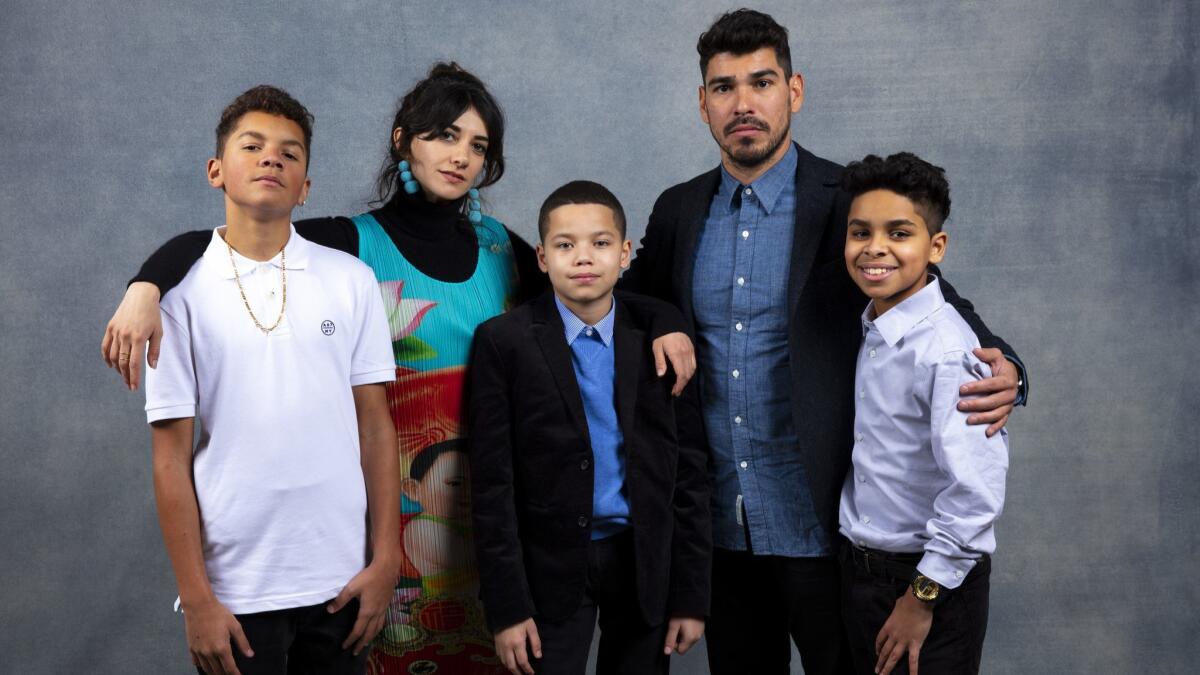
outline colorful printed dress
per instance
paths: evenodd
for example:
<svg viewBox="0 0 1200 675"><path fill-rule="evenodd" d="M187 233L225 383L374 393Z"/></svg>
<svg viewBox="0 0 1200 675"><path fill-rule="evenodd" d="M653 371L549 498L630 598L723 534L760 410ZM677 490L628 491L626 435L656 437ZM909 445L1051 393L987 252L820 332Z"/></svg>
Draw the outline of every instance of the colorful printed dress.
<svg viewBox="0 0 1200 675"><path fill-rule="evenodd" d="M402 255L378 221L368 213L352 218L358 234L358 256L376 272L388 313L396 362L396 381L386 386L392 417L398 433L402 482L401 517L402 573L388 612L386 626L374 643L370 661L372 675L487 674L506 672L496 657L478 597L478 577L472 543L465 449L461 442L465 368L474 331L480 323L507 310L517 287L511 240L501 223L487 216L474 227L479 246L477 268L467 280L458 283L440 281L423 274Z"/></svg>

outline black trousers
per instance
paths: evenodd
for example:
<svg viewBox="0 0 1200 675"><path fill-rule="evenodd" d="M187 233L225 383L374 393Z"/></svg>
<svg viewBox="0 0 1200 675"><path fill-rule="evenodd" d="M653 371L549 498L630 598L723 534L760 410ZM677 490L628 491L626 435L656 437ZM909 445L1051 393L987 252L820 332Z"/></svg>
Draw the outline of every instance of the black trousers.
<svg viewBox="0 0 1200 675"><path fill-rule="evenodd" d="M902 594L910 592L911 575L898 571L906 565L914 569L922 554L883 554L877 558L855 560L848 542L844 542L842 555L843 577L842 588L846 626L856 673L872 675L876 662L875 639ZM988 615L991 559L985 555L964 579L963 583L935 607L931 629L920 651L919 668L921 675L969 675L978 674ZM891 673L898 675L908 675L907 657L903 657Z"/></svg>
<svg viewBox="0 0 1200 675"><path fill-rule="evenodd" d="M537 675L583 675L598 615L600 631L597 666L597 675L665 675L669 668L669 657L663 653L667 625L665 620L649 626L641 616L634 580L634 553L631 532L627 532L589 543L587 581L581 606L566 620L554 622L534 617L542 646L543 658L530 661Z"/></svg>
<svg viewBox="0 0 1200 675"><path fill-rule="evenodd" d="M246 658L234 644L233 651L235 663L242 675L361 675L365 673L369 648L364 648L356 658L353 653L353 646L349 649L342 649L342 643L350 633L357 618L359 603L354 599L334 615L326 611L327 603L290 609L235 615L254 653L252 658Z"/></svg>
<svg viewBox="0 0 1200 675"><path fill-rule="evenodd" d="M790 672L791 641L795 642L806 675L844 675L852 672L841 615L838 565L836 557L798 558L758 555L747 552L716 548L713 557L711 616L705 627L710 671L714 675L785 675Z"/></svg>

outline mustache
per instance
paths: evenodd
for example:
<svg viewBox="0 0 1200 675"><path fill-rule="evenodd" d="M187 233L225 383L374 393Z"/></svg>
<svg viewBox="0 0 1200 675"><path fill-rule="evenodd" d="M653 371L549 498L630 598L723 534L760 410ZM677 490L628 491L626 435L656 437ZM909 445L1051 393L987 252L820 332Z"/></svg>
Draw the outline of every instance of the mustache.
<svg viewBox="0 0 1200 675"><path fill-rule="evenodd" d="M769 125L764 121L751 115L745 115L737 118L725 126L724 131L725 134L733 133L735 128L741 126L751 126L761 131L769 131Z"/></svg>

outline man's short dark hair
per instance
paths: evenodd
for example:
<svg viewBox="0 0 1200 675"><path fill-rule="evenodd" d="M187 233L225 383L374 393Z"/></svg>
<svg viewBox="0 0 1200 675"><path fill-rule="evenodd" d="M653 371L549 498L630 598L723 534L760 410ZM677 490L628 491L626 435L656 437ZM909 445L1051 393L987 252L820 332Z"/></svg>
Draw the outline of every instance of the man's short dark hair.
<svg viewBox="0 0 1200 675"><path fill-rule="evenodd" d="M924 219L931 235L940 232L945 221L949 217L951 203L948 182L943 168L934 165L909 152L901 152L889 156L885 159L875 155L868 155L860 161L850 163L842 172L841 186L853 198L873 190L884 189L908 198Z"/></svg>
<svg viewBox="0 0 1200 675"><path fill-rule="evenodd" d="M225 143L229 135L243 116L252 112L261 112L282 117L298 124L303 132L304 140L304 149L307 169L310 158L313 116L306 108L284 90L270 85L258 85L242 93L223 110L216 131L216 158L222 158Z"/></svg>
<svg viewBox="0 0 1200 675"><path fill-rule="evenodd" d="M787 29L776 22L770 15L750 9L743 8L721 15L700 37L696 46L699 54L702 79L707 77L707 65L713 56L720 53L730 53L737 56L745 55L766 47L773 49L786 78L790 79L793 74Z"/></svg>
<svg viewBox="0 0 1200 675"><path fill-rule="evenodd" d="M540 208L538 220L539 238L544 241L549 222L550 212L562 206L576 204L595 204L608 207L613 213L614 220L621 238L624 241L626 234L626 221L623 207L615 195L601 184L592 181L578 180L567 183L553 191L546 199Z"/></svg>

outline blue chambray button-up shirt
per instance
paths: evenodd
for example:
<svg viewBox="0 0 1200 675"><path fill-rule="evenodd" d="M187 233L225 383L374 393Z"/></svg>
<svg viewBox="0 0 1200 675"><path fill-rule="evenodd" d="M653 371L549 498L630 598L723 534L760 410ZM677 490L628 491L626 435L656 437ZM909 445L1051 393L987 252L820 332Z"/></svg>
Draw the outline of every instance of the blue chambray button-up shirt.
<svg viewBox="0 0 1200 675"><path fill-rule="evenodd" d="M795 174L799 155L793 145L779 162L750 185L741 185L722 168L721 182L699 236L693 280L693 296L700 374L704 386L703 417L713 455L713 538L716 547L764 554L797 557L827 555L831 550L814 509L802 461L803 447L793 428L789 371L787 287L795 218Z"/></svg>
<svg viewBox="0 0 1200 675"><path fill-rule="evenodd" d="M843 487L839 517L841 533L858 545L894 552L925 552L917 569L946 588L957 588L981 556L995 551L993 524L1003 507L1008 456L1007 432L987 438L984 425L967 425L967 414L957 409L961 384L991 376L990 368L972 354L979 340L952 305L946 304L938 281L932 275L924 288L872 321L870 305L863 315L864 339L858 355L855 384L856 400L852 469Z"/></svg>

